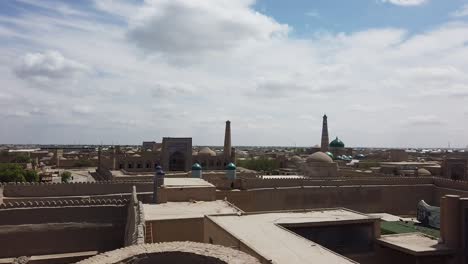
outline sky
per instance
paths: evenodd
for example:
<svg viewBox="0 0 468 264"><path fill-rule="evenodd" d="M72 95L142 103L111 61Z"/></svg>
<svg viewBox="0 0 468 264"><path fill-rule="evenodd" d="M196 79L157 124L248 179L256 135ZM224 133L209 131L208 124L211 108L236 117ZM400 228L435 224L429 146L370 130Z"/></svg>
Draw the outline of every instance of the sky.
<svg viewBox="0 0 468 264"><path fill-rule="evenodd" d="M339 137L347 146L374 147L450 147L466 147L468 143L468 0L295 0L84 0L80 1L36 0L2 0L0 6L0 144L139 144L145 140L161 141L162 137L192 137L194 145L223 145L225 120L231 120L233 145L312 146L320 143L322 115L327 113L330 138Z"/></svg>

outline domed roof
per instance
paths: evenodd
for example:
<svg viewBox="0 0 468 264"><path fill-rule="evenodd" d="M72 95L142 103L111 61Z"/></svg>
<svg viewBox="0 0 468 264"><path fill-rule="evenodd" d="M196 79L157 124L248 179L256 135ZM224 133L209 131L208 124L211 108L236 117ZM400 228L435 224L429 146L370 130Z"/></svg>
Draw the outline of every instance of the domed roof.
<svg viewBox="0 0 468 264"><path fill-rule="evenodd" d="M54 153L53 152L49 152L47 155L47 156L52 157L54 156Z"/></svg>
<svg viewBox="0 0 468 264"><path fill-rule="evenodd" d="M308 155L307 161L308 163L311 162L331 163L333 162L332 158L325 153L323 152L316 152L309 156Z"/></svg>
<svg viewBox="0 0 468 264"><path fill-rule="evenodd" d="M215 152L208 147L204 147L198 152L199 156L201 154L203 155L216 156L216 152Z"/></svg>
<svg viewBox="0 0 468 264"><path fill-rule="evenodd" d="M202 170L202 168L200 164L198 163L194 163L192 166L192 170Z"/></svg>
<svg viewBox="0 0 468 264"><path fill-rule="evenodd" d="M334 157L333 153L329 152L324 153L327 154L330 158L334 159Z"/></svg>
<svg viewBox="0 0 468 264"><path fill-rule="evenodd" d="M235 164L231 162L232 163L229 163L226 167L227 170L236 170L236 168Z"/></svg>
<svg viewBox="0 0 468 264"><path fill-rule="evenodd" d="M337 136L336 139L331 142L330 142L329 146L331 147L338 148L344 148L345 146L345 145Z"/></svg>
<svg viewBox="0 0 468 264"><path fill-rule="evenodd" d="M431 172L424 168L420 168L419 170L418 168L418 175L421 176L431 176Z"/></svg>
<svg viewBox="0 0 468 264"><path fill-rule="evenodd" d="M304 160L300 157L296 155L292 157L291 156L291 161L295 163L298 163L303 161Z"/></svg>

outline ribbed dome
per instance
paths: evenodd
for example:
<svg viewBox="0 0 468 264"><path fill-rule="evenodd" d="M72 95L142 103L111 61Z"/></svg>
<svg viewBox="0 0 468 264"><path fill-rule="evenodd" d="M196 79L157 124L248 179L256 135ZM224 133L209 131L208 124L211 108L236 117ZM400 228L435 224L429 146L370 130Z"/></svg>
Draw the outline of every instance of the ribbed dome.
<svg viewBox="0 0 468 264"><path fill-rule="evenodd" d="M338 148L344 148L345 146L345 145L337 136L336 139L331 142L330 142L329 146L331 147Z"/></svg>
<svg viewBox="0 0 468 264"><path fill-rule="evenodd" d="M292 157L291 156L291 161L295 163L298 163L303 161L304 160L300 157L296 155Z"/></svg>
<svg viewBox="0 0 468 264"><path fill-rule="evenodd" d="M226 167L227 170L236 170L236 168L235 164L231 162L232 163L229 163Z"/></svg>
<svg viewBox="0 0 468 264"><path fill-rule="evenodd" d="M192 170L202 170L202 168L200 164L198 163L194 163L192 166Z"/></svg>
<svg viewBox="0 0 468 264"><path fill-rule="evenodd" d="M216 156L216 152L215 152L208 147L204 147L198 152L199 156L200 154L203 155Z"/></svg>
<svg viewBox="0 0 468 264"><path fill-rule="evenodd" d="M311 162L331 163L334 161L325 153L323 152L316 152L309 156L308 155L307 161L308 163Z"/></svg>
<svg viewBox="0 0 468 264"><path fill-rule="evenodd" d="M420 168L419 170L418 168L418 175L421 176L431 176L431 172L424 168Z"/></svg>

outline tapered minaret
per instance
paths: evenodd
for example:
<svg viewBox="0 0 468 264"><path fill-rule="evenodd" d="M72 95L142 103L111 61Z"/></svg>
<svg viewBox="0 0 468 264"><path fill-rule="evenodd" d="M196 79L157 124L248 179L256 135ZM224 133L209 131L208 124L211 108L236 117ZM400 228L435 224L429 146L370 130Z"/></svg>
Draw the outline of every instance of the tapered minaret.
<svg viewBox="0 0 468 264"><path fill-rule="evenodd" d="M327 121L327 117L325 114L323 117L322 133L321 142L321 151L324 152L328 151L329 142L328 129Z"/></svg>
<svg viewBox="0 0 468 264"><path fill-rule="evenodd" d="M223 151L225 162L227 163L232 162L231 157L231 150L232 152L231 143L231 133L230 120L226 121L225 131L224 148L224 153Z"/></svg>

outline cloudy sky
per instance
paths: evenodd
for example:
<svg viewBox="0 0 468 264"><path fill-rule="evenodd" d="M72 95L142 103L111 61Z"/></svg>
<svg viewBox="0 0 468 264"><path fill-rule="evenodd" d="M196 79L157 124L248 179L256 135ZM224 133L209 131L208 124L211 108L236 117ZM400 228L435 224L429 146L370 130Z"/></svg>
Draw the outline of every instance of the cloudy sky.
<svg viewBox="0 0 468 264"><path fill-rule="evenodd" d="M332 137L339 136L348 146L417 147L452 146L465 147L468 143L468 0L303 0L291 1L269 0L111 0L56 1L49 0L2 0L0 4L0 143L72 143L137 144L144 140L160 141L163 136L190 136L197 145L223 145L224 120L232 120L233 145L286 145L309 146L320 143L321 117L325 112L329 118L329 132Z"/></svg>

